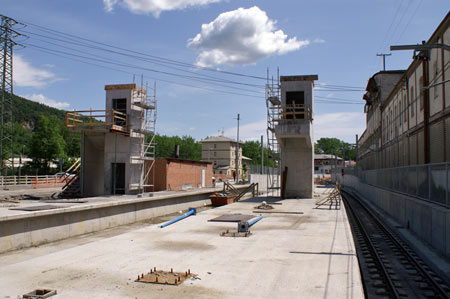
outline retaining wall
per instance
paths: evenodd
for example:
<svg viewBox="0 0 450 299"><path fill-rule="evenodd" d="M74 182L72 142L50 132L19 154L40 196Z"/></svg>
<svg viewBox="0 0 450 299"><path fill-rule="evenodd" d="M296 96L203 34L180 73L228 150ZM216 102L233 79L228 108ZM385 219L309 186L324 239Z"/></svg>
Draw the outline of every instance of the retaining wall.
<svg viewBox="0 0 450 299"><path fill-rule="evenodd" d="M46 210L0 217L0 253L27 247L35 246L84 234L141 221L187 209L191 207L199 207L205 204L210 204L209 195L219 190L210 189L206 191L197 191L186 193L144 198L131 198L99 203L87 204L79 204L65 208L50 210ZM235 186L239 189L247 187L247 184L242 186Z"/></svg>
<svg viewBox="0 0 450 299"><path fill-rule="evenodd" d="M412 232L426 243L448 258L450 258L450 209L445 207L410 196L362 183L359 180L356 176L345 174L343 178L339 173L336 178L344 187L355 191L366 200L369 201L381 210L394 219L402 226Z"/></svg>

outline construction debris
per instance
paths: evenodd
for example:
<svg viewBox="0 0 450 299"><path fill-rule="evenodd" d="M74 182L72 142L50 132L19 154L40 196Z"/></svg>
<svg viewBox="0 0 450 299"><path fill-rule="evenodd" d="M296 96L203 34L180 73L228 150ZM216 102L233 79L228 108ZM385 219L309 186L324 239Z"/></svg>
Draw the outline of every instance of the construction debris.
<svg viewBox="0 0 450 299"><path fill-rule="evenodd" d="M250 231L246 232L231 232L228 230L224 232L222 232L221 231L220 236L225 237L248 237L253 234Z"/></svg>
<svg viewBox="0 0 450 299"><path fill-rule="evenodd" d="M191 273L190 269L185 272L174 272L172 267L170 271L157 270L155 266L154 268L149 270L151 271L145 274L138 275L138 278L134 281L137 282L152 283L159 284L178 285L184 282L186 279L191 278L196 279L200 279L197 274Z"/></svg>
<svg viewBox="0 0 450 299"><path fill-rule="evenodd" d="M253 211L253 213L274 213L291 214L304 214L304 212L298 211L290 211L274 210L263 210L259 211Z"/></svg>
<svg viewBox="0 0 450 299"><path fill-rule="evenodd" d="M178 217L163 224L159 227L163 228L172 224L183 219L189 217L187 216L195 215L196 213L196 209L194 208L190 208L188 212Z"/></svg>
<svg viewBox="0 0 450 299"><path fill-rule="evenodd" d="M340 185L338 183L334 188L329 194L329 195L322 199L316 202L316 209L324 205L329 205L329 209L332 209L333 205L335 206L335 209L340 209L341 203Z"/></svg>
<svg viewBox="0 0 450 299"><path fill-rule="evenodd" d="M268 204L267 204L264 200L261 204L253 208L257 209L266 210L271 210L275 208L273 206Z"/></svg>

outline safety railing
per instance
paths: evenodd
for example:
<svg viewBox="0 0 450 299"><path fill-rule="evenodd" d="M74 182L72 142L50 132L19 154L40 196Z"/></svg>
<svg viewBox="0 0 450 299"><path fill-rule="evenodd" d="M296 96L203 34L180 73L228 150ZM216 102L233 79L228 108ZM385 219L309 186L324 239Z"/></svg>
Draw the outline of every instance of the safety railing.
<svg viewBox="0 0 450 299"><path fill-rule="evenodd" d="M273 119L273 121L278 121L278 122L282 121L297 120L307 120L312 121L312 117L311 108L309 105L305 105L291 104L293 105L277 106L271 107L269 108L278 110L278 114L277 112L278 117Z"/></svg>
<svg viewBox="0 0 450 299"><path fill-rule="evenodd" d="M24 185L29 185L36 184L36 182L49 183L63 183L65 179L65 177L63 176L51 175L26 175L22 176L0 176L0 182L1 186Z"/></svg>
<svg viewBox="0 0 450 299"><path fill-rule="evenodd" d="M66 119L65 123L67 128L77 128L86 127L90 128L99 127L109 127L113 126L118 127L125 129L128 123L127 114L113 109L101 110L94 110L90 110L78 111L75 110L66 112Z"/></svg>

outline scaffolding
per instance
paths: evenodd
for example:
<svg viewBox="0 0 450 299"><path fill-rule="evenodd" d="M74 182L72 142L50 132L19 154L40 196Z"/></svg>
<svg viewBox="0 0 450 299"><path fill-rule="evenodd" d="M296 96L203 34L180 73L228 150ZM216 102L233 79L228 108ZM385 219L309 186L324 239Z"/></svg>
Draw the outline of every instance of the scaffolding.
<svg viewBox="0 0 450 299"><path fill-rule="evenodd" d="M277 69L277 75L276 80L272 79L269 79L269 72L267 72L267 79L265 95L266 95L267 119L267 137L268 155L267 160L270 167L268 167L267 180L267 196L280 196L280 184L281 150L275 135L275 127L280 116L281 106L279 72Z"/></svg>
<svg viewBox="0 0 450 299"><path fill-rule="evenodd" d="M140 108L141 108L140 114L140 118L142 126L133 130L133 136L137 143L140 155L136 160L142 166L141 170L142 176L138 188L140 193L143 193L149 187L153 193L154 191L154 172L152 176L151 175L152 181L148 181L151 173L154 169L156 152L156 129L157 111L156 88L156 81L152 89L146 84L145 90L141 89L137 89L133 90L133 97L132 104ZM149 90L151 93L149 96Z"/></svg>

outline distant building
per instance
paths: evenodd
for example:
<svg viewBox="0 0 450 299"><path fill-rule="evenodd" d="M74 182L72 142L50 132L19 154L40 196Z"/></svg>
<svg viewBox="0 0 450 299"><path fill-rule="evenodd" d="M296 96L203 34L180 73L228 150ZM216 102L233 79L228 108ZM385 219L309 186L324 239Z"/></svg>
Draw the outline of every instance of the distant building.
<svg viewBox="0 0 450 299"><path fill-rule="evenodd" d="M341 162L343 162L342 158L334 155L326 154L315 154L314 157L314 173L317 174L327 174L331 173L331 169L335 168L336 166L338 167L342 167L343 163Z"/></svg>
<svg viewBox="0 0 450 299"><path fill-rule="evenodd" d="M366 101L365 111L367 115L366 129L359 140L359 146L358 165L363 169L386 168L423 164L445 162L450 162L450 80L450 69L448 65L450 61L449 51L435 46L441 44L450 45L450 14L449 12L427 42L423 45L430 46L430 50L414 51L413 61L406 71L395 71L379 72L369 79L364 97Z"/></svg>
<svg viewBox="0 0 450 299"><path fill-rule="evenodd" d="M207 161L213 163L213 174L216 179L223 178L233 178L236 174L236 159L237 141L233 139L223 136L217 136L213 137L209 137L201 141L202 147L202 161ZM242 142L239 142L239 157L238 161L239 177L241 177L242 171L242 163L243 159L242 152ZM247 160L250 158L246 158Z"/></svg>

